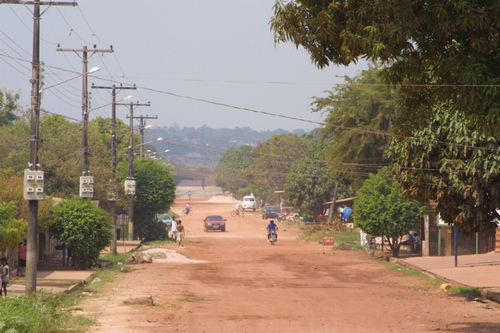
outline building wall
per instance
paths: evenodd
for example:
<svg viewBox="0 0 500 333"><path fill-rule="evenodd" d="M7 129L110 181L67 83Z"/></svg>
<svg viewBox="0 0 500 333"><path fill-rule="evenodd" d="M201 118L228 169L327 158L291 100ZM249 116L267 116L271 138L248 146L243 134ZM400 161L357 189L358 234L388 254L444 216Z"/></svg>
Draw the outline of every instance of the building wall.
<svg viewBox="0 0 500 333"><path fill-rule="evenodd" d="M458 256L459 255L476 254L476 234L466 235L462 232L458 230L457 243ZM478 232L478 247L479 253L486 253L495 250L495 230L488 230L490 231ZM441 255L448 256L454 255L453 250L453 227L441 227L442 232L441 239Z"/></svg>

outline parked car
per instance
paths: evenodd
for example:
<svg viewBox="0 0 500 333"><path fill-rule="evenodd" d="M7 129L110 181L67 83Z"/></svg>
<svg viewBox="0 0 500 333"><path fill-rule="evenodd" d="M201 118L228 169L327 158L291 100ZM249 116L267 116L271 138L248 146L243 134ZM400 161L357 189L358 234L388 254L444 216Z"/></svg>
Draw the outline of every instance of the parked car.
<svg viewBox="0 0 500 333"><path fill-rule="evenodd" d="M257 202L252 193L251 195L245 196L244 196L242 200L241 207L245 210L249 210L256 211L257 206Z"/></svg>
<svg viewBox="0 0 500 333"><path fill-rule="evenodd" d="M275 206L265 206L262 211L262 219L277 219L280 212L280 211L279 207Z"/></svg>
<svg viewBox="0 0 500 333"><path fill-rule="evenodd" d="M167 227L170 229L172 225L172 218L167 214L157 214L156 217L156 219L160 222L164 223L166 227Z"/></svg>
<svg viewBox="0 0 500 333"><path fill-rule="evenodd" d="M219 215L211 215L206 217L203 221L204 225L204 231L206 232L209 230L220 230L221 232L225 232L226 230L226 219Z"/></svg>

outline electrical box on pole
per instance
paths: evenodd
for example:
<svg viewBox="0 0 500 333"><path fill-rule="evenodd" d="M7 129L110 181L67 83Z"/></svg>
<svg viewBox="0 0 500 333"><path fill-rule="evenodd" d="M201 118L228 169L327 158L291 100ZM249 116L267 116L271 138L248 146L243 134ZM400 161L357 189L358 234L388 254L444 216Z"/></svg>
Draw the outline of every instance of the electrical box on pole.
<svg viewBox="0 0 500 333"><path fill-rule="evenodd" d="M39 170L35 170L25 169L24 172L24 200L44 200L44 172Z"/></svg>
<svg viewBox="0 0 500 333"><path fill-rule="evenodd" d="M80 176L80 189L79 194L80 192L80 197L85 198L93 198L94 194L94 177L92 176Z"/></svg>
<svg viewBox="0 0 500 333"><path fill-rule="evenodd" d="M126 195L130 196L134 196L136 193L136 182L134 178L129 178L125 180L124 185L124 191Z"/></svg>

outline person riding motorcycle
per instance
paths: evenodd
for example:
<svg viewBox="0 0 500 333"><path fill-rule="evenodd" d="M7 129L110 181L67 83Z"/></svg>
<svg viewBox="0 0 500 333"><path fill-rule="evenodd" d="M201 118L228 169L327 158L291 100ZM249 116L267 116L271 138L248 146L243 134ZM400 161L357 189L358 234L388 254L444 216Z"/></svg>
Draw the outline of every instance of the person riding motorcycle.
<svg viewBox="0 0 500 333"><path fill-rule="evenodd" d="M272 231L274 231L274 232L276 236L276 240L278 236L276 231L278 230L278 226L275 224L274 220L270 220L270 222L267 227L268 234L267 236L269 240Z"/></svg>

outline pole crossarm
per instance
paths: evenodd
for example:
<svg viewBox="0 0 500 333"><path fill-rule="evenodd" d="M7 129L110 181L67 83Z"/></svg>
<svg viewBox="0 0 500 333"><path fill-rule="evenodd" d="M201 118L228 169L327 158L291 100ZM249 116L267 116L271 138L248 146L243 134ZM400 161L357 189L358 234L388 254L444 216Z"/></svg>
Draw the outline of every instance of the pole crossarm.
<svg viewBox="0 0 500 333"><path fill-rule="evenodd" d="M16 4L29 5L33 5L37 4L45 6L73 6L73 7L78 5L76 1L70 2L49 1L38 1L40 2L33 1L13 0L0 0L0 4Z"/></svg>

